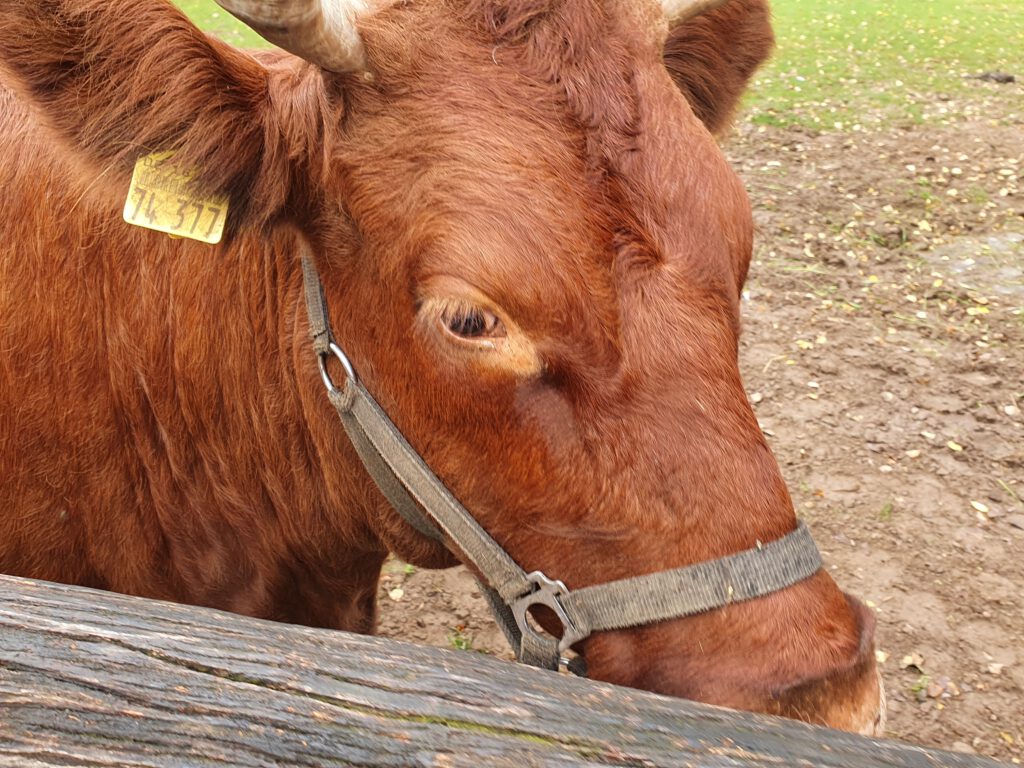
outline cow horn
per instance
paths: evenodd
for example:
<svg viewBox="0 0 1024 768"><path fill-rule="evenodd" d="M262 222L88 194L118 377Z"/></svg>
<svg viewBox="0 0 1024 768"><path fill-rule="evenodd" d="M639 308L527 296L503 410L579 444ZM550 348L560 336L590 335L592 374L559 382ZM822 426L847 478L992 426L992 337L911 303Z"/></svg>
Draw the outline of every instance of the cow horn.
<svg viewBox="0 0 1024 768"><path fill-rule="evenodd" d="M729 0L660 0L666 18L671 26L678 25L723 5Z"/></svg>
<svg viewBox="0 0 1024 768"><path fill-rule="evenodd" d="M355 23L357 18L368 10L364 0L215 0L219 5L251 28L266 40L326 70L338 73L366 70L364 49Z"/></svg>

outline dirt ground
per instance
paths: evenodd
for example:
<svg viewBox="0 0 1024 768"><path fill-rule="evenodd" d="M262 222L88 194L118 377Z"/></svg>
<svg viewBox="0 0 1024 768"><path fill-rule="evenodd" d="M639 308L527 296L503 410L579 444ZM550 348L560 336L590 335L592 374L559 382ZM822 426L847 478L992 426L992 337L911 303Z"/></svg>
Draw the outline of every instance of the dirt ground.
<svg viewBox="0 0 1024 768"><path fill-rule="evenodd" d="M936 102L923 122L821 134L740 121L724 145L754 200L758 242L746 294L741 362L749 396L787 479L798 513L807 520L839 585L865 599L878 612L878 652L889 697L888 736L924 745L984 754L1015 763L1024 760L1024 306L1024 198L1020 189L1024 158L1024 85L980 83L964 104ZM389 562L381 588L381 634L397 638L512 657L466 571L428 572Z"/></svg>

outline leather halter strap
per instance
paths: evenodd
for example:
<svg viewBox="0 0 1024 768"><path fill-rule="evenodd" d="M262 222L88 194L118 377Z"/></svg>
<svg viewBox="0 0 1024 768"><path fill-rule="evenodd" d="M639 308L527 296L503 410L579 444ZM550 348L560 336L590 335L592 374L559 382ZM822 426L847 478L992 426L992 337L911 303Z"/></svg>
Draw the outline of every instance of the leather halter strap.
<svg viewBox="0 0 1024 768"><path fill-rule="evenodd" d="M573 645L596 631L622 629L695 614L776 592L813 575L823 564L807 527L801 522L786 536L728 556L679 568L573 589L538 572L526 573L471 515L425 463L358 379L347 357L332 336L322 287L307 244L301 243L304 289L312 341L329 399L365 468L392 506L414 529L456 551L483 576L481 585L497 621L521 662L554 670L564 661L576 674L584 674L581 659L565 662L562 655ZM528 619L528 610L535 605L548 606L564 626L560 639L537 630ZM338 388L327 373L327 360L334 356L347 374L344 383Z"/></svg>

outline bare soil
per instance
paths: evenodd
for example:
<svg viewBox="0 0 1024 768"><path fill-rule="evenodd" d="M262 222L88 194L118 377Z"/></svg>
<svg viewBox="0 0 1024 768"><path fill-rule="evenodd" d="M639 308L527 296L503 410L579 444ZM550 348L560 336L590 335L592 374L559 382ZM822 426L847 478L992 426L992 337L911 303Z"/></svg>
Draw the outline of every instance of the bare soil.
<svg viewBox="0 0 1024 768"><path fill-rule="evenodd" d="M1024 162L1023 85L980 82L968 105L937 104L923 122L819 134L796 128L739 123L724 145L754 200L759 242L747 287L741 360L748 393L784 472L799 515L807 520L839 585L868 601L878 614L878 653L889 695L889 737L935 747L980 753L1018 764L1024 757L1024 274L1024 200L1020 188ZM467 571L421 572L390 561L381 584L382 635L512 658Z"/></svg>

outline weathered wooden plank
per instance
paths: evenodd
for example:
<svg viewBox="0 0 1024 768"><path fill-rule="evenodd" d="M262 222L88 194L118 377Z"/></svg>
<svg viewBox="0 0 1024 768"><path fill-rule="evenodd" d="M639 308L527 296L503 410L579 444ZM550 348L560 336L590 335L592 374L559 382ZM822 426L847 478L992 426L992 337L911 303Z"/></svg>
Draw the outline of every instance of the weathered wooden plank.
<svg viewBox="0 0 1024 768"><path fill-rule="evenodd" d="M978 768L998 765L987 760L854 736L790 721L723 710L531 669L471 653L446 651L360 636L265 622L209 610L15 578L0 576L0 766L348 766L706 766L710 768L776 766L821 766L827 768Z"/></svg>

